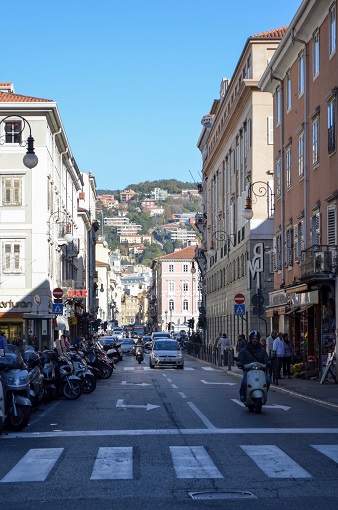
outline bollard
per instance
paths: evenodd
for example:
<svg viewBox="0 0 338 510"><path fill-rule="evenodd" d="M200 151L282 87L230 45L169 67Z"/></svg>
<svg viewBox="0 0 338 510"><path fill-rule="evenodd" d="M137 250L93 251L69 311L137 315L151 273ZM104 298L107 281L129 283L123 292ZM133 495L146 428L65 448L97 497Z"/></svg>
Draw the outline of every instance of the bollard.
<svg viewBox="0 0 338 510"><path fill-rule="evenodd" d="M228 350L228 371L229 371L233 370L231 369L232 359L232 350L230 347Z"/></svg>

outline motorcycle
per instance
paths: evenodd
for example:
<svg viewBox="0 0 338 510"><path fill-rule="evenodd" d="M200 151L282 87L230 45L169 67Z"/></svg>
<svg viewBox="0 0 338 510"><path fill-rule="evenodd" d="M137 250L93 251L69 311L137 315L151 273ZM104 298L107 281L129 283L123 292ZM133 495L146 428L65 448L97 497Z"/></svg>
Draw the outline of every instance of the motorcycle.
<svg viewBox="0 0 338 510"><path fill-rule="evenodd" d="M30 399L32 403L32 406L36 407L43 401L45 393L44 385L43 381L44 377L40 369L41 361L39 354L34 350L26 350L24 354L24 360L27 366L28 374L30 385Z"/></svg>
<svg viewBox="0 0 338 510"><path fill-rule="evenodd" d="M56 398L57 393L56 382L56 378L55 367L51 360L51 357L48 350L41 353L41 365L42 363L41 372L44 376L43 380L44 388L44 402L49 403Z"/></svg>
<svg viewBox="0 0 338 510"><path fill-rule="evenodd" d="M143 346L141 345L137 345L135 351L136 351L135 356L138 363L141 364L141 363L144 359Z"/></svg>
<svg viewBox="0 0 338 510"><path fill-rule="evenodd" d="M81 354L69 352L69 356L73 366L74 374L80 378L82 383L82 392L85 394L89 394L93 392L96 388L96 379L93 373L88 369L86 361L79 355Z"/></svg>
<svg viewBox="0 0 338 510"><path fill-rule="evenodd" d="M21 354L17 346L9 344L1 351L0 360L0 374L1 388L0 392L3 396L3 402L0 414L3 423L8 424L9 428L14 431L20 431L29 423L32 405L29 396L29 391L30 387L28 373Z"/></svg>
<svg viewBox="0 0 338 510"><path fill-rule="evenodd" d="M71 361L64 356L59 356L57 352L53 351L47 351L50 356L51 361L54 365L55 369L55 381L56 389L59 394L64 396L67 400L74 400L80 397L82 393L82 386L81 379L73 374L73 367Z"/></svg>
<svg viewBox="0 0 338 510"><path fill-rule="evenodd" d="M244 365L244 368L247 372L247 382L245 392L245 396L244 405L248 408L250 412L254 412L257 414L261 414L262 406L266 404L267 400L268 385L267 384L265 372L266 372L266 365L258 362L253 362L248 364Z"/></svg>

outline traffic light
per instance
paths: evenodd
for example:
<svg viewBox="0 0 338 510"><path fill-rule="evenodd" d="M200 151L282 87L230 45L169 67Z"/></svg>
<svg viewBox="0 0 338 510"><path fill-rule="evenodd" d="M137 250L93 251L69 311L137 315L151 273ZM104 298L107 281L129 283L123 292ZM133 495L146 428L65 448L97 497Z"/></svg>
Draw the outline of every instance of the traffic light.
<svg viewBox="0 0 338 510"><path fill-rule="evenodd" d="M190 319L188 321L188 327L193 330L194 328L194 318Z"/></svg>

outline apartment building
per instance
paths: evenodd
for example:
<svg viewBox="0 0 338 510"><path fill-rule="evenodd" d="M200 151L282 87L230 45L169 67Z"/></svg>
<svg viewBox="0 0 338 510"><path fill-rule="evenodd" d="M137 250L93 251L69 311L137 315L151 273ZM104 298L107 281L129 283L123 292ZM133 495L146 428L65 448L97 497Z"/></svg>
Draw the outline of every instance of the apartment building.
<svg viewBox="0 0 338 510"><path fill-rule="evenodd" d="M196 259L203 277L202 282L203 322L207 321L207 342L213 342L219 332L225 332L234 343L239 333L247 334L250 329L259 329L263 335L268 334L267 323L264 314L264 307L268 302L269 293L273 288L273 275L270 264L270 253L272 249L273 225L272 189L273 147L272 125L273 105L271 94L260 90L257 85L287 28L283 27L248 37L231 79L222 78L219 98L213 101L210 112L201 119L203 127L197 144L202 156L202 212L196 215L196 225L203 237L203 243L196 251ZM251 195L253 216L248 220L244 215L247 199Z"/></svg>
<svg viewBox="0 0 338 510"><path fill-rule="evenodd" d="M336 341L338 252L337 215L338 186L337 159L337 92L338 81L336 1L328 0L304 0L301 4L261 79L259 85L262 90L272 94L274 103L274 152L273 156L275 184L274 249L273 265L274 277L274 291L270 293L267 315L271 320L273 328L288 332L296 350L296 355L306 363L311 356L318 368L326 363L328 355L333 352Z"/></svg>

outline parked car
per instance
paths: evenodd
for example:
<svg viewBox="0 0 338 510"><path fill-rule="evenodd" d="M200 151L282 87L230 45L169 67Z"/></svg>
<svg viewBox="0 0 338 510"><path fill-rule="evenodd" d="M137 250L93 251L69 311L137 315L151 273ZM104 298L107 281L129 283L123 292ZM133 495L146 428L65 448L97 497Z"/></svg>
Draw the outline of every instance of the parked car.
<svg viewBox="0 0 338 510"><path fill-rule="evenodd" d="M179 368L182 369L184 368L184 362L182 353L180 345L176 340L165 338L159 338L154 341L150 352L149 359L149 364L150 368L161 367Z"/></svg>
<svg viewBox="0 0 338 510"><path fill-rule="evenodd" d="M131 338L128 338L124 339L121 346L123 355L124 354L132 354L134 346L134 340Z"/></svg>
<svg viewBox="0 0 338 510"><path fill-rule="evenodd" d="M145 350L146 349L152 348L151 347L152 340L151 335L144 335L142 338Z"/></svg>
<svg viewBox="0 0 338 510"><path fill-rule="evenodd" d="M152 332L151 336L152 342L158 338L166 338L170 339L172 338L170 333L165 331L161 331L157 332Z"/></svg>

